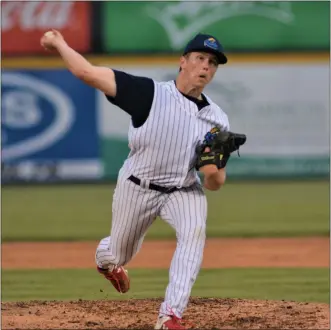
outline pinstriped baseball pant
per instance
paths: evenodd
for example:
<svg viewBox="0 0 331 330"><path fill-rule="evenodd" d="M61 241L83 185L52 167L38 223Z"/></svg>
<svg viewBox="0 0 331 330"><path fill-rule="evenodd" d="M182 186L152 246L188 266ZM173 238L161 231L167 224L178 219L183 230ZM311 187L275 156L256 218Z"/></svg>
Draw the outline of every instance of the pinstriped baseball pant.
<svg viewBox="0 0 331 330"><path fill-rule="evenodd" d="M113 265L126 265L140 249L147 231L158 215L176 230L177 244L171 263L169 273L169 283L166 290L165 297L160 309L160 315L174 314L180 318L187 305L192 288L201 266L206 234L207 202L202 188L198 185L176 191L170 194L166 194L156 191L145 189L128 180L119 180L113 198L113 211L111 235L101 240L96 251L96 262L99 267L107 268Z"/></svg>

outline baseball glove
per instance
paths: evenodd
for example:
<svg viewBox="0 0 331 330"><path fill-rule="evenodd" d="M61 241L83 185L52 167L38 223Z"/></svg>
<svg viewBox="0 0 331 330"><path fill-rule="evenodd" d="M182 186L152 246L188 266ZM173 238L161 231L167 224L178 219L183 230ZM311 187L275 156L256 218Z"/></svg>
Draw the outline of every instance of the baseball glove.
<svg viewBox="0 0 331 330"><path fill-rule="evenodd" d="M228 131L223 131L218 127L214 127L205 135L204 140L202 144L198 145L197 150L197 162L195 166L197 170L206 165L212 164L216 165L218 169L224 168L228 161L232 152L237 151L239 156L239 150L240 146L246 142L246 134L239 134ZM205 149L208 147L211 151L206 152Z"/></svg>

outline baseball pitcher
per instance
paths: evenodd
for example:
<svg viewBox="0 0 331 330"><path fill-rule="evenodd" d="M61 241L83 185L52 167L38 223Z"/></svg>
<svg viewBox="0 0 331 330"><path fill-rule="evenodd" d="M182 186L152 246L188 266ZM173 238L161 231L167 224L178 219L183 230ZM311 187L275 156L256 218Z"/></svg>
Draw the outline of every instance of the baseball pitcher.
<svg viewBox="0 0 331 330"><path fill-rule="evenodd" d="M179 72L175 80L161 82L145 77L140 77L105 67L94 66L69 46L58 31L53 30L46 33L41 39L41 44L45 49L57 52L62 58L67 68L80 80L104 93L107 100L132 116L128 135L130 152L120 171L113 198L111 234L100 241L95 256L98 271L121 293L127 292L130 287L128 272L124 268L140 249L146 232L158 215L176 231L177 245L170 266L169 281L154 329L186 329L187 325L182 320L182 316L187 306L192 288L201 266L206 235L207 203L204 189L216 191L221 188L226 179L226 165L232 153L245 143L246 135L231 132L227 114L203 92L206 85L211 82L219 66L227 63L227 58L219 41L211 35L198 34L188 43L179 60Z"/></svg>

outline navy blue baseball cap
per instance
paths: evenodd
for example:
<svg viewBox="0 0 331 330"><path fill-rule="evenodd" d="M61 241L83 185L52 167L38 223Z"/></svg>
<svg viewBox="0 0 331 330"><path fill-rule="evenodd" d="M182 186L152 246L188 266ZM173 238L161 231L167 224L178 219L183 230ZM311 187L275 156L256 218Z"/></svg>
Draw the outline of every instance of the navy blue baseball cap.
<svg viewBox="0 0 331 330"><path fill-rule="evenodd" d="M183 56L191 52L204 52L211 53L215 55L216 55L219 64L223 64L227 63L227 57L225 56L223 47L218 40L214 37L210 35L198 33L193 39L189 41L184 50Z"/></svg>

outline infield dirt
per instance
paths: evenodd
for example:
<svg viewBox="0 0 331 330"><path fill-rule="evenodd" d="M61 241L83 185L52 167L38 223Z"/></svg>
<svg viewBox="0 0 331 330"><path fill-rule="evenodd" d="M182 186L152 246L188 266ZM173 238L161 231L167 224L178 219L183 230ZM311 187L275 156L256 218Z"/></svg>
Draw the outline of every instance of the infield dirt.
<svg viewBox="0 0 331 330"><path fill-rule="evenodd" d="M153 329L161 298L151 299L116 301L101 300L97 301L76 301L68 302L54 301L2 302L2 329L108 329L112 328ZM268 328L281 329L330 329L330 305L318 303L302 303L281 301L201 298L193 297L190 302L184 317L194 323L195 328L216 329L264 329ZM207 241L202 268L256 267L329 267L329 238L263 238L259 239L211 239ZM2 243L2 269L83 268L94 267L94 255L97 242L48 243ZM128 268L168 268L175 248L175 241L146 241L137 256L129 263Z"/></svg>

